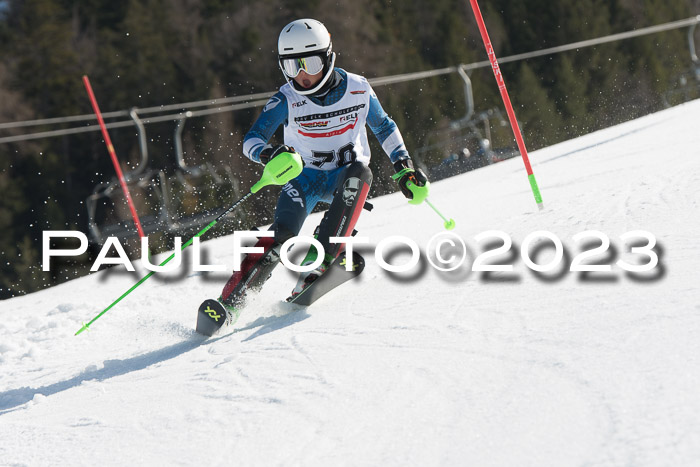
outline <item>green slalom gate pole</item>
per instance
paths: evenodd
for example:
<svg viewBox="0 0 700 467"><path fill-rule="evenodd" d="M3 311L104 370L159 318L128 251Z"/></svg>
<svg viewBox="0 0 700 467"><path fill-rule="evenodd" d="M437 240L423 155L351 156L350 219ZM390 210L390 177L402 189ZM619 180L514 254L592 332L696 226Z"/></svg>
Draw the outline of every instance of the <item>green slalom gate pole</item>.
<svg viewBox="0 0 700 467"><path fill-rule="evenodd" d="M194 238L200 237L251 196L259 191L266 186L271 185L283 185L299 175L303 168L303 163L299 154L295 153L283 153L272 159L266 166L261 179L253 185L249 192L237 201L182 246L181 251L193 243ZM75 334L76 336L86 330L88 330L93 323L153 275L156 271L151 271L91 320L83 325ZM158 266L163 266L175 257L175 253L173 253Z"/></svg>

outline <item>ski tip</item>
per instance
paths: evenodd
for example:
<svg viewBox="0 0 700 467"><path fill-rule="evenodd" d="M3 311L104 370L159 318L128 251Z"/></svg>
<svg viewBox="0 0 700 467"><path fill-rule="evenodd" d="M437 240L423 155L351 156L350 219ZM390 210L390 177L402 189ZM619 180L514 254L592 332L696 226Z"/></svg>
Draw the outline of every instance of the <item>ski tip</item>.
<svg viewBox="0 0 700 467"><path fill-rule="evenodd" d="M233 324L235 319L231 319L229 323L229 313L222 303L217 300L211 299L207 299L202 303L198 309L197 321L195 328L196 332L205 336L211 337L223 326L227 324ZM238 314L235 314L237 320Z"/></svg>
<svg viewBox="0 0 700 467"><path fill-rule="evenodd" d="M298 298L300 294L298 293L296 294L295 294L288 296L285 300L286 303L294 303L297 298Z"/></svg>

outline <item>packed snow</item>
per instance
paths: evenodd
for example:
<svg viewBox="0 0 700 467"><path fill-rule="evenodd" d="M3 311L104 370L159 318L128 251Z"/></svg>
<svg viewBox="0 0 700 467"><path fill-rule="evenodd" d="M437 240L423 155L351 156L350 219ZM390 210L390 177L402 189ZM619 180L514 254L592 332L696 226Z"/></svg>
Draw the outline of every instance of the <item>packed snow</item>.
<svg viewBox="0 0 700 467"><path fill-rule="evenodd" d="M428 262L430 238L444 231L443 222L427 205L412 206L398 193L372 200L374 211L362 213L357 228L371 243L360 250L368 262L364 273L306 308L283 302L295 284L295 275L280 265L261 293L252 297L237 324L208 339L194 333L196 310L202 299L218 296L229 274L194 272L185 265L180 273L156 274L77 337L74 333L146 273L136 262L136 274L116 267L36 293L0 302L0 465L348 465L417 466L432 465L525 466L560 465L696 465L700 456L700 151L700 100L530 153L545 209L538 211L520 157L432 184L430 201L458 224L453 233L466 242L467 261L453 272L440 272ZM374 256L376 244L396 234L408 237L421 247L421 263L406 273L387 273ZM535 273L520 255L525 238L543 230L562 240L563 257L550 272ZM472 272L475 257L504 243L493 235L478 242L476 236L496 229L514 241L509 251L484 261L489 264L513 264L513 272ZM602 244L592 236L575 241L574 235L593 230L610 239L610 248L583 262L611 266L610 272L573 272L568 269L575 256ZM233 241L229 235L202 243L207 263L233 267ZM556 262L554 240L540 236L527 249L535 264ZM623 234L642 230L654 235L657 245L643 252L646 239L621 240ZM411 251L401 247L383 255L391 264L407 264ZM649 264L655 254L659 262L646 272L628 273L616 263ZM302 233L310 236L321 214L309 217ZM460 257L459 250L443 244L442 257Z"/></svg>

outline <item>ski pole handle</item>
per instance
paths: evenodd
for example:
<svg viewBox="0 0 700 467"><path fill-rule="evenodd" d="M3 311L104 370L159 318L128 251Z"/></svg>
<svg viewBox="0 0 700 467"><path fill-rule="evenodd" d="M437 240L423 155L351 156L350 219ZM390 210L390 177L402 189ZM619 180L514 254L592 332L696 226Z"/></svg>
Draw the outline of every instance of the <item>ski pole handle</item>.
<svg viewBox="0 0 700 467"><path fill-rule="evenodd" d="M433 205L426 197L425 202L443 219L444 223L444 226L446 230L450 230L454 229L455 225L456 225L454 219L450 218L449 220Z"/></svg>
<svg viewBox="0 0 700 467"><path fill-rule="evenodd" d="M255 193L265 186L273 184L278 185L284 185L299 175L303 169L304 165L300 155L295 152L283 152L269 161L266 165L261 179L251 188L251 192Z"/></svg>

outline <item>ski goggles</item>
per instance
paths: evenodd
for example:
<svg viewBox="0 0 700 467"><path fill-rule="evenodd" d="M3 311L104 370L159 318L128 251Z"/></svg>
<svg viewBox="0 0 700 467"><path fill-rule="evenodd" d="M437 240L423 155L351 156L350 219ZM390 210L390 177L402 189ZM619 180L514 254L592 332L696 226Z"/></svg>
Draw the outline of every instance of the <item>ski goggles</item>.
<svg viewBox="0 0 700 467"><path fill-rule="evenodd" d="M282 59L280 61L283 71L290 78L295 78L302 70L311 75L315 75L322 71L324 63L320 56L316 55L312 56Z"/></svg>

